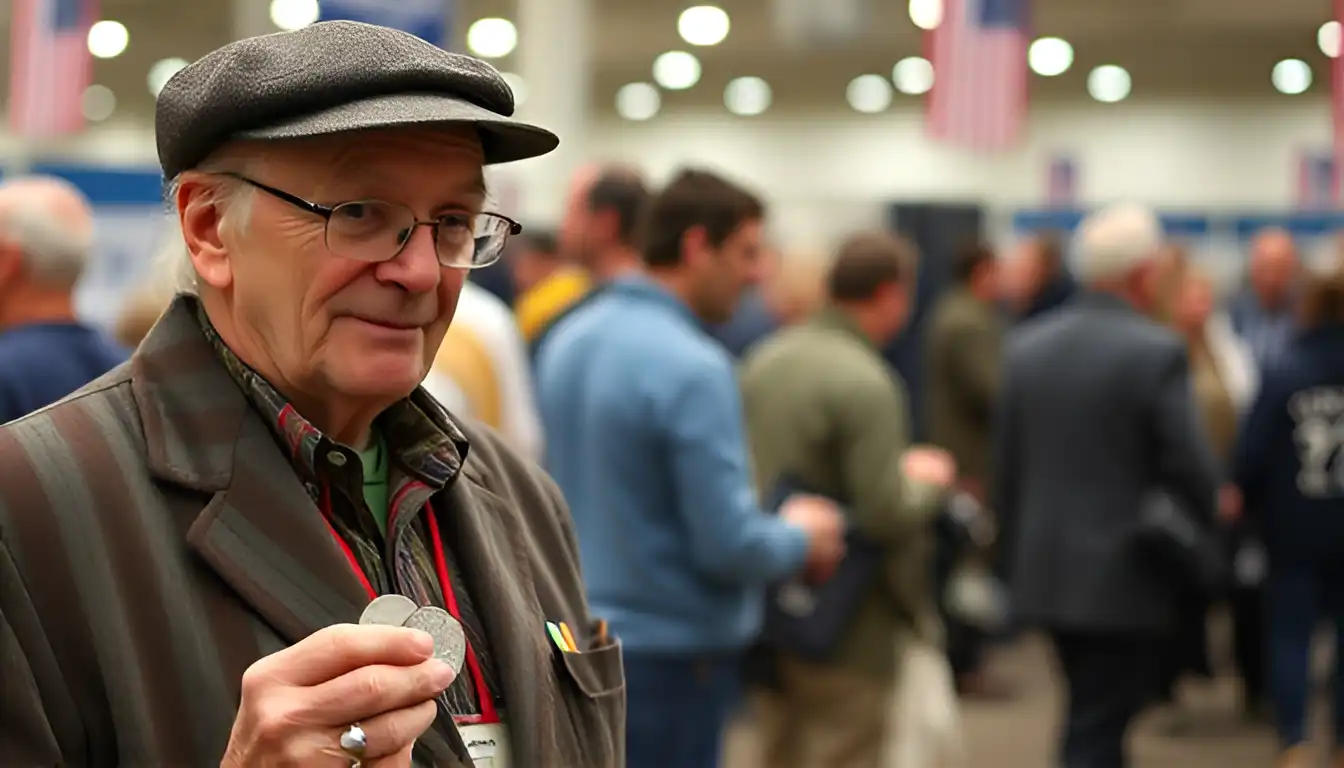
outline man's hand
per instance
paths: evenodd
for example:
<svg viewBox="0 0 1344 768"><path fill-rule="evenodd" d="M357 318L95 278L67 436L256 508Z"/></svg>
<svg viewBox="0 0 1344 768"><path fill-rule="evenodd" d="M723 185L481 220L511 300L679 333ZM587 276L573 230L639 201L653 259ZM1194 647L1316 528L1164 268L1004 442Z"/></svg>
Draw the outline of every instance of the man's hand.
<svg viewBox="0 0 1344 768"><path fill-rule="evenodd" d="M797 494L788 498L780 508L780 516L786 521L801 528L808 535L809 545L806 572L810 581L823 581L830 576L844 555L845 549L844 539L846 523L842 512L832 501L820 496Z"/></svg>
<svg viewBox="0 0 1344 768"><path fill-rule="evenodd" d="M956 479L957 468L954 460L947 451L929 446L917 446L909 449L902 455L902 470L908 479L929 484L941 488L950 488Z"/></svg>
<svg viewBox="0 0 1344 768"><path fill-rule="evenodd" d="M243 673L240 705L223 763L226 768L260 765L273 766L348 766L351 761L339 748L340 735L352 724L358 723L368 738L364 766L408 766L414 741L431 726L436 716L435 697L449 686L454 678L452 667L432 658L433 639L424 632L400 627L337 625L322 629L289 648L258 660Z"/></svg>

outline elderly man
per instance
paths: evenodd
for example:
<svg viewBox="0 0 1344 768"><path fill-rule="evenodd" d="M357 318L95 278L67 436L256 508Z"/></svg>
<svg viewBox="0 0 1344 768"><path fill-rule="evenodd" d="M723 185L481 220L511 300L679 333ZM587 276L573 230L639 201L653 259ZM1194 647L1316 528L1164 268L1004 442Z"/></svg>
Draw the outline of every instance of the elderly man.
<svg viewBox="0 0 1344 768"><path fill-rule="evenodd" d="M230 43L184 69L162 90L156 111L159 156L185 238L194 295L179 296L128 364L67 402L0 430L0 765L255 765L622 766L623 684L619 647L587 612L567 511L554 485L487 430L456 421L418 387L454 313L467 269L495 260L516 223L486 211L481 166L544 154L558 144L554 134L512 121L512 93L495 69L392 30L345 21ZM372 597L392 592L454 614L466 633L465 664L457 676L428 636L407 627L353 626ZM549 639L548 622L567 627L562 641Z"/></svg>
<svg viewBox="0 0 1344 768"><path fill-rule="evenodd" d="M89 204L78 190L63 180L44 177L25 177L0 184L0 425L55 402L124 361L129 353L101 332L78 321L74 307L74 288L85 270L93 240L93 223Z"/></svg>
<svg viewBox="0 0 1344 768"><path fill-rule="evenodd" d="M1126 763L1124 740L1129 724L1157 692L1159 648L1177 619L1178 587L1148 560L1134 538L1152 492L1161 490L1175 499L1197 525L1213 523L1218 484L1213 458L1202 437L1192 398L1186 350L1182 340L1141 314L1150 301L1147 274L1162 242L1161 226L1152 212L1136 206L1121 206L1098 212L1082 224L1078 236L1079 275L1087 291L1067 306L1025 326L1009 343L996 460L994 505L1002 524L1013 603L1021 623L1049 631L1068 690L1068 707L1058 763L1065 768L1122 768Z"/></svg>

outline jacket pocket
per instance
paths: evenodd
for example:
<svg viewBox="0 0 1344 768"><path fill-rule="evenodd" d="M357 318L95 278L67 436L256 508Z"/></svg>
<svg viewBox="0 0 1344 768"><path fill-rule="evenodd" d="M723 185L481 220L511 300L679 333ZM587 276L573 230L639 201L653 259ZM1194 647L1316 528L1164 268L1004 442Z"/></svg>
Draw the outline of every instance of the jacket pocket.
<svg viewBox="0 0 1344 768"><path fill-rule="evenodd" d="M621 647L618 641L611 640L603 644L594 645L580 653L555 653L557 672L576 741L583 758L582 764L572 768L623 768L625 759L625 728L626 696Z"/></svg>

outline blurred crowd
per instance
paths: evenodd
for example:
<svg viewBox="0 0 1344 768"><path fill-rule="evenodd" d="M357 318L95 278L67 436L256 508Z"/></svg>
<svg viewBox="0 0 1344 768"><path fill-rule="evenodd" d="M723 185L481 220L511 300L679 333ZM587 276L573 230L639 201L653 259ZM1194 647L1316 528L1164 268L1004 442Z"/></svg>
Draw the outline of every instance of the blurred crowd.
<svg viewBox="0 0 1344 768"><path fill-rule="evenodd" d="M1125 735L1141 711L1176 698L1181 678L1212 675L1208 617L1229 612L1246 718L1273 720L1287 767L1315 765L1307 706L1313 701L1312 646L1322 624L1334 622L1339 653L1344 631L1344 271L1306 271L1287 232L1264 230L1251 243L1244 287L1223 292L1140 205L1098 210L1070 237L1042 233L1003 251L972 236L954 253L926 253L895 233L858 232L821 254L767 241L769 200L711 172L689 169L653 189L636 167L591 165L575 173L558 230L513 236L501 260L471 272L424 387L456 417L482 421L554 478L571 509L589 603L622 641L628 713L626 749L630 766L713 766L730 727L751 727L761 740L760 765L841 768L882 766L894 743L925 738L896 728L892 713L913 654L935 648L949 687L920 691L925 700L1012 702L1015 686L990 674L986 659L1024 631L1042 631L1055 652L1067 698L1060 728L1059 763L1069 768L1126 766ZM168 265L186 261L186 244L176 237L158 258L154 281L130 297L113 335L80 322L72 298L94 241L89 206L74 186L35 176L0 184L0 424L52 405L127 360L181 288ZM918 272L937 259L953 278L912 329ZM919 370L896 370L891 346L913 331L926 340ZM955 748L924 744L911 768L950 764ZM1344 733L1344 678L1335 677L1334 733ZM924 381L923 414L909 412L908 377Z"/></svg>

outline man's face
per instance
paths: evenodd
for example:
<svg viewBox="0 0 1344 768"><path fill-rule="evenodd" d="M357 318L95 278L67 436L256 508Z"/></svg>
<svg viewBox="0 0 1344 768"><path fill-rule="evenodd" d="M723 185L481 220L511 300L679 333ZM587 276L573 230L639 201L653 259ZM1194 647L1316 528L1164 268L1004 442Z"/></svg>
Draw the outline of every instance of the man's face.
<svg viewBox="0 0 1344 768"><path fill-rule="evenodd" d="M906 327L909 317L911 304L909 287L901 283L890 283L881 288L876 297L877 305L881 311L880 317L883 321L882 338L877 340L883 347L895 340Z"/></svg>
<svg viewBox="0 0 1344 768"><path fill-rule="evenodd" d="M1294 243L1288 233L1270 232L1258 237L1253 245L1250 266L1250 278L1252 289L1266 308L1279 308L1286 304L1298 274L1298 261Z"/></svg>
<svg viewBox="0 0 1344 768"><path fill-rule="evenodd" d="M332 253L325 244L325 219L262 192L254 193L249 225L242 234L224 234L225 256L217 274L202 272L203 281L218 289L227 301L238 338L275 374L301 392L334 392L346 396L396 399L410 393L425 377L455 310L467 271L440 266L430 227L418 227L396 258L380 263L357 261ZM267 147L252 175L259 181L320 205L374 199L406 205L423 221L450 213L478 214L483 206L482 153L474 131L416 130L374 132Z"/></svg>
<svg viewBox="0 0 1344 768"><path fill-rule="evenodd" d="M763 223L758 220L744 222L726 238L720 247L715 248L703 238L703 230L695 230L687 234L693 239L689 265L693 271L696 287L696 312L706 321L712 323L725 322L731 318L746 290L759 282L763 268Z"/></svg>

